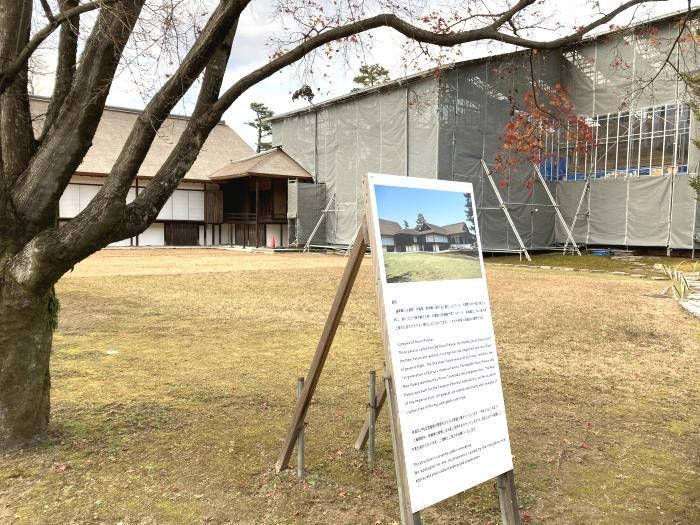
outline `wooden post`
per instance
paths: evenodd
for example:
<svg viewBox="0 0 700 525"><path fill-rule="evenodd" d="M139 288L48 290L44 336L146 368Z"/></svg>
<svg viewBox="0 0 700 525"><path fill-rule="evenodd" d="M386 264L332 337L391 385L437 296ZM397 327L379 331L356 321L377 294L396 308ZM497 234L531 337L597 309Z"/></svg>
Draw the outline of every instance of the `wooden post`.
<svg viewBox="0 0 700 525"><path fill-rule="evenodd" d="M354 446L356 450L362 450L368 442L370 420L370 416L368 415L359 433ZM375 423L386 400L386 392L383 381L379 386L379 388L376 394L376 408L374 414Z"/></svg>
<svg viewBox="0 0 700 525"><path fill-rule="evenodd" d="M383 292L381 284L381 273L377 257L372 257L375 280L376 297L382 337L385 354L386 369L384 375L384 381L389 410L394 458L402 525L419 525L421 521L419 513L412 513L403 445L402 430L398 414L396 393L393 388L392 376L393 366L389 342L388 327L383 306ZM362 230L362 240L369 239L371 246L381 250L381 239L377 238L375 229L371 227L373 222L372 209L369 198L366 176L363 180L363 187L365 211L365 226Z"/></svg>
<svg viewBox="0 0 700 525"><path fill-rule="evenodd" d="M376 418L376 370L369 371L369 408L368 445L367 449L368 457L368 461L370 465L374 463L375 455Z"/></svg>
<svg viewBox="0 0 700 525"><path fill-rule="evenodd" d="M520 525L520 519L513 470L503 473L497 477L497 484L501 514L503 525Z"/></svg>
<svg viewBox="0 0 700 525"><path fill-rule="evenodd" d="M304 477L304 423L302 420L302 426L298 433L297 442L297 473L298 477ZM301 398L301 394L303 390L304 382L304 376L297 378L297 400Z"/></svg>
<svg viewBox="0 0 700 525"><path fill-rule="evenodd" d="M394 391L391 377L385 377L384 381L387 394L389 415L391 430L394 462L399 500L401 523L403 525L421 525L422 521L420 516L420 512L412 513L406 469L404 459L403 444L398 429L398 414L395 409L396 403L396 395Z"/></svg>
<svg viewBox="0 0 700 525"><path fill-rule="evenodd" d="M255 236L256 248L259 247L259 229L258 220L259 198L259 180L256 176L255 181Z"/></svg>
<svg viewBox="0 0 700 525"><path fill-rule="evenodd" d="M306 379L303 391L298 401L276 464L277 472L287 468L297 435L306 416L307 411L331 346L354 282L364 256L367 245L363 231L358 236L345 269L328 316Z"/></svg>

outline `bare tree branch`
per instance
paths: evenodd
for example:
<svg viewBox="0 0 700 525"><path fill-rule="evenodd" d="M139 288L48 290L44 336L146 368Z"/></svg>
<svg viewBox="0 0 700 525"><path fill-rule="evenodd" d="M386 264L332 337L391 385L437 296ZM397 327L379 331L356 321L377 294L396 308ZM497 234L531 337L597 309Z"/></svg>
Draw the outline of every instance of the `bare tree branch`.
<svg viewBox="0 0 700 525"><path fill-rule="evenodd" d="M89 148L103 111L106 98L124 47L135 24L145 0L122 0L110 8L103 8L86 43L72 87L54 124L42 141L27 168L17 180L11 192L17 209L28 225L28 232L43 227L54 220L58 199Z"/></svg>
<svg viewBox="0 0 700 525"><path fill-rule="evenodd" d="M159 128L172 109L192 85L205 68L220 44L226 41L227 35L236 25L240 14L247 5L250 0L224 0L220 4L197 40L188 53L177 70L149 102L137 121L122 149L104 186L103 191L112 198L124 199L128 190L138 171Z"/></svg>
<svg viewBox="0 0 700 525"><path fill-rule="evenodd" d="M180 140L153 180L129 207L129 211L125 219L113 233L115 240L135 235L143 231L157 216L160 210L182 178L179 174L188 172L198 153L192 150L192 144L200 144L199 137L206 141L206 136L199 121L206 113L209 107L218 99L236 28L234 28L220 46L207 67L196 105L187 127L183 134L197 140Z"/></svg>
<svg viewBox="0 0 700 525"><path fill-rule="evenodd" d="M27 287L40 287L65 272L77 262L113 239L134 234L126 233L126 227L135 228L135 221L129 224L124 218L125 196L161 124L178 101L205 67L206 71L194 115L202 114L219 95L239 16L247 4L244 0L237 2L224 0L176 73L163 87L139 117L108 179L88 207L63 227L46 230L35 237L22 251L20 255L26 256L37 251L37 246L43 247L42 255L35 263L35 271L23 281ZM174 189L154 180L146 189L150 188L148 202L140 211L152 221ZM176 149L157 173L187 171L191 165L180 167L183 148ZM204 141L188 143L187 154L195 158ZM142 196L141 202L148 200ZM198 122L196 118L189 122ZM155 209L155 216L150 214Z"/></svg>
<svg viewBox="0 0 700 525"><path fill-rule="evenodd" d="M8 84L6 93L0 92L0 148L3 164L3 174L6 186L10 186L28 165L34 150L34 139L28 97L28 71L25 63L17 72L12 82ZM32 4L32 0L4 0L2 10L3 14L18 22L12 26L2 28L0 35L0 60L13 60L29 38Z"/></svg>
<svg viewBox="0 0 700 525"><path fill-rule="evenodd" d="M62 13L36 33L26 44L14 60L9 64L0 69L0 93L4 92L13 79L26 65L30 57L43 42L62 24L71 18L107 5L122 1L120 0L97 0L83 4Z"/></svg>
<svg viewBox="0 0 700 525"><path fill-rule="evenodd" d="M502 26L507 23L512 23L513 18L515 15L534 3L537 0L519 0L513 7L504 13L497 19L494 22L491 26L492 29L497 30Z"/></svg>
<svg viewBox="0 0 700 525"><path fill-rule="evenodd" d="M53 125L64 102L69 92L75 73L77 57L80 16L75 15L62 24L58 48L57 66L54 87L39 141L45 137ZM78 6L79 0L61 0L60 5L62 12L68 11Z"/></svg>
<svg viewBox="0 0 700 525"><path fill-rule="evenodd" d="M48 4L48 0L40 0L40 2L47 18L50 22L54 22L55 20L55 16L52 11L50 5Z"/></svg>

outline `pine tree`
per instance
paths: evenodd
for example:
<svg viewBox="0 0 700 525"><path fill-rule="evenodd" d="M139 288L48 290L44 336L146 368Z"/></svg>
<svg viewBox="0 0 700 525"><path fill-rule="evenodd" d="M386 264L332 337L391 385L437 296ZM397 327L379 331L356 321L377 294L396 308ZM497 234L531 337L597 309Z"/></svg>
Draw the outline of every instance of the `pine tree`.
<svg viewBox="0 0 700 525"><path fill-rule="evenodd" d="M390 79L388 70L379 64L370 64L372 65L362 64L359 69L359 74L353 78L353 82L359 86L352 89L353 92L361 89L365 87L372 87L372 86L388 82Z"/></svg>
<svg viewBox="0 0 700 525"><path fill-rule="evenodd" d="M422 213L418 213L418 215L416 221L416 230L419 231L423 230L425 227L426 221Z"/></svg>
<svg viewBox="0 0 700 525"><path fill-rule="evenodd" d="M403 226L406 230L407 229L410 227L408 221L404 219L403 222Z"/></svg>
<svg viewBox="0 0 700 525"><path fill-rule="evenodd" d="M465 200L465 223L468 236L470 238L470 242L474 242L476 239L476 231L474 213L471 196L468 192L464 194Z"/></svg>
<svg viewBox="0 0 700 525"><path fill-rule="evenodd" d="M262 140L271 134L271 125L266 120L274 115L274 111L270 110L265 104L257 102L252 102L250 105L250 109L255 112L256 118L252 121L245 123L257 130L257 136L256 149L257 153L271 149L272 145L271 142L266 142Z"/></svg>

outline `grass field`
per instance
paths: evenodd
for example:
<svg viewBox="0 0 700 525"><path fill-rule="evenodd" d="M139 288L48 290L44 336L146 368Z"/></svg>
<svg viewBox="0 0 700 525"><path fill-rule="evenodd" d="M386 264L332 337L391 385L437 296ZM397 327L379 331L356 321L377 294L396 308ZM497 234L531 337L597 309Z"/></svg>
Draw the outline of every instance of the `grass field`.
<svg viewBox="0 0 700 525"><path fill-rule="evenodd" d="M408 282L442 280L467 279L482 277L479 261L474 258L454 253L414 252L397 253L393 252L384 254L384 262L388 282Z"/></svg>
<svg viewBox="0 0 700 525"><path fill-rule="evenodd" d="M366 413L367 370L383 367L371 264L364 262L306 422L306 479L300 481L291 470L278 475L273 468L294 403L295 379L307 369L347 258L334 256L249 254L214 250L112 250L97 254L68 274L57 286L63 309L53 357L53 412L49 441L37 447L0 456L0 524L338 524L387 525L399 521L389 430L385 413L378 422L378 462L372 468L351 446ZM700 522L698 460L700 445L700 324L670 299L657 296L667 283L611 275L487 266L521 510L528 523L573 524L688 524ZM424 523L438 525L499 523L495 484L490 482L424 511Z"/></svg>
<svg viewBox="0 0 700 525"><path fill-rule="evenodd" d="M607 256L598 256L583 252L582 256L558 253L531 253L531 262L514 255L487 257L486 261L534 266L546 265L544 266L594 269L608 271L621 271L645 275L663 275L653 267L660 263L685 272L696 272L700 270L700 260L680 257L650 256L641 256L630 259Z"/></svg>

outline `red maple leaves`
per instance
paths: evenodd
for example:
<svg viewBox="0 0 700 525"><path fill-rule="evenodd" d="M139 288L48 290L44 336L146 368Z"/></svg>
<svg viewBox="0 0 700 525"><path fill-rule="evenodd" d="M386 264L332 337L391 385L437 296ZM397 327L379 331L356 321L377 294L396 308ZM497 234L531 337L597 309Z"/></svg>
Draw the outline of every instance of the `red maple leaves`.
<svg viewBox="0 0 700 525"><path fill-rule="evenodd" d="M593 143L593 130L586 117L577 116L574 112L575 108L570 95L570 89L557 83L553 86L535 85L533 89L524 96L524 109L520 110L513 106L512 117L506 125L495 159L495 172L500 174L501 178L498 183L500 187L506 187L509 183L507 176L509 170L517 166L529 164L539 164L555 154L546 146L558 135L557 142L568 142L575 152L586 153ZM533 189L534 182L527 178L525 184L530 195Z"/></svg>

